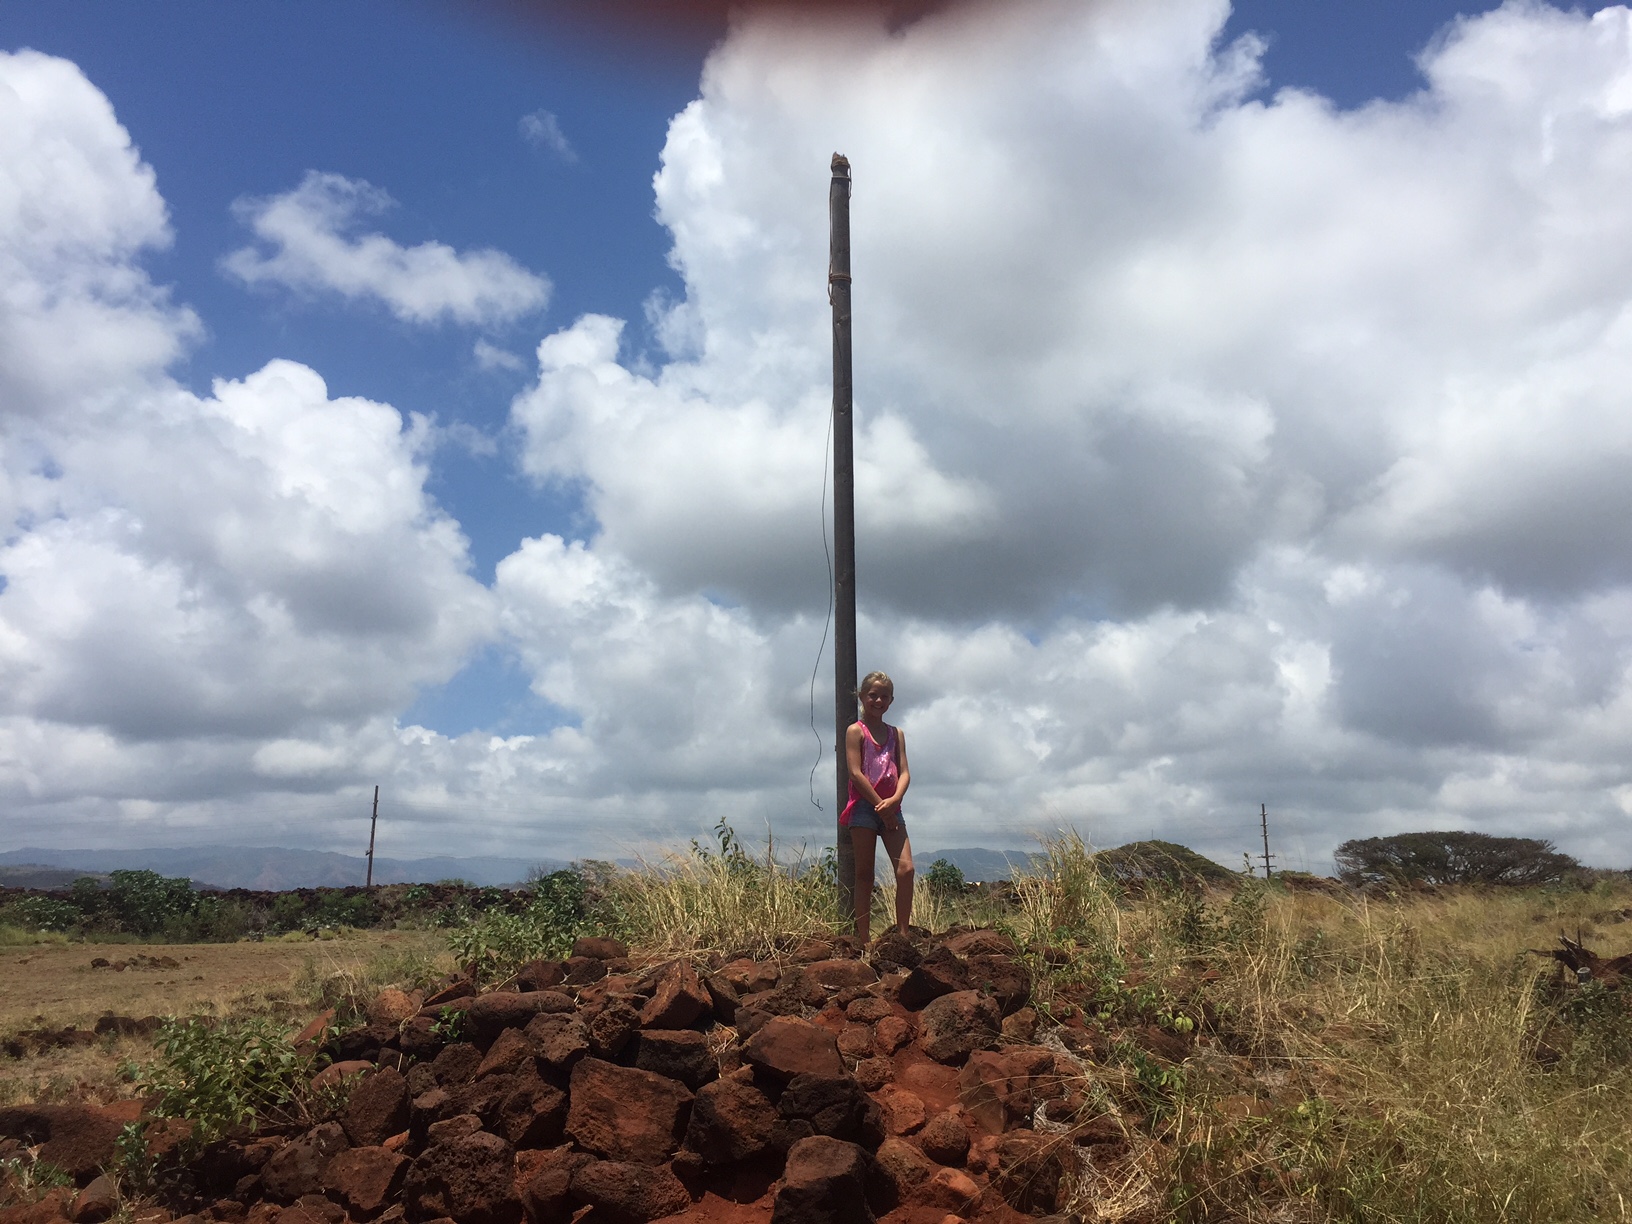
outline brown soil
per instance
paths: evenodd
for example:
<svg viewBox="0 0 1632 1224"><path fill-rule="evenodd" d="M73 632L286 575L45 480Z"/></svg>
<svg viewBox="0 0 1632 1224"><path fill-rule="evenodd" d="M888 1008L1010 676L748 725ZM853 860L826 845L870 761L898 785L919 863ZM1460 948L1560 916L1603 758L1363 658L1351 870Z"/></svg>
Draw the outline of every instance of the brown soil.
<svg viewBox="0 0 1632 1224"><path fill-rule="evenodd" d="M322 941L178 945L77 943L0 948L0 1037L42 1025L87 1027L109 1011L124 1016L211 1014L220 1015L289 1003L305 1007L310 1000L295 997L296 980L308 974L320 979L336 972L356 972L382 953L417 951L439 953L445 944L435 932L397 930L360 932L341 939ZM121 972L90 966L94 958L126 963L136 958L175 960L177 968L130 967Z"/></svg>
<svg viewBox="0 0 1632 1224"><path fill-rule="evenodd" d="M331 941L174 945L120 943L14 946L0 947L0 1048L8 1038L39 1028L92 1030L98 1018L109 1013L130 1017L185 1015L284 1014L303 1021L311 1016L315 986L334 973L358 973L383 954L442 953L445 944L437 933L418 931L367 931ZM85 1099L100 1104L129 1092L120 1075L122 1065L152 1057L151 1039L108 1035L90 1044L33 1051L21 1058L0 1054L0 1105ZM108 960L109 968L92 968L93 959ZM128 965L122 972L110 967L120 961ZM161 964L167 957L176 967Z"/></svg>

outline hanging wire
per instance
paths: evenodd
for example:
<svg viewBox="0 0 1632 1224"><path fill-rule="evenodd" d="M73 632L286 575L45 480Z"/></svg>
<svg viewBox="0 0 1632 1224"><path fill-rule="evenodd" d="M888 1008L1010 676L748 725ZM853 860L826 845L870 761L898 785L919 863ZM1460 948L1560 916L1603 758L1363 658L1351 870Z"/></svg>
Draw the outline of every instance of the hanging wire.
<svg viewBox="0 0 1632 1224"><path fill-rule="evenodd" d="M828 578L828 607L821 640L813 667L810 685L810 727L817 742L816 755L810 773L809 781L810 801L819 810L824 810L815 793L814 778L824 756L825 744L816 726L815 711L815 695L816 681L834 613L834 590L833 567L827 532L826 497L834 420L834 409L830 407L827 435L824 445L824 463L821 488L821 533Z"/></svg>

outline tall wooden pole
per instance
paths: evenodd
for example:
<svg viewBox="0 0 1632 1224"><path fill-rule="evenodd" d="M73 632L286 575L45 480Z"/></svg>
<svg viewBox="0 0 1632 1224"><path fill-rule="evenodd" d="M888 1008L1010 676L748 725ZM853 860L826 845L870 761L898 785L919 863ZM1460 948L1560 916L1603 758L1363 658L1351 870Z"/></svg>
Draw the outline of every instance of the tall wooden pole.
<svg viewBox="0 0 1632 1224"><path fill-rule="evenodd" d="M849 202L850 198L850 167L846 158L836 152L831 160L829 292L833 332L833 427L835 582L835 715L837 783L837 810L842 812L848 798L848 774L845 750L846 729L856 720L857 663L854 505L852 345ZM854 855L847 827L837 827L837 858L840 911L854 922Z"/></svg>
<svg viewBox="0 0 1632 1224"><path fill-rule="evenodd" d="M373 810L371 821L370 838L367 857L368 861L365 887L372 888L372 871L378 811L379 793L379 785L374 788Z"/></svg>
<svg viewBox="0 0 1632 1224"><path fill-rule="evenodd" d="M1270 852L1267 828L1267 805L1261 804L1261 827L1263 843L1263 852L1262 857L1266 881L1271 877L1273 857Z"/></svg>

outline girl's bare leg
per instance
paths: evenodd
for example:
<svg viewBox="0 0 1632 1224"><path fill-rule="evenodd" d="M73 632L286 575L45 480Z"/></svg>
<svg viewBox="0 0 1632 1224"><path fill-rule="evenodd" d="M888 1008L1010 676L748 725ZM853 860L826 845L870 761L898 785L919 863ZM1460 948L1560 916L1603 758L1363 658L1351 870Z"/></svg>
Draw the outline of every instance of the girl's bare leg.
<svg viewBox="0 0 1632 1224"><path fill-rule="evenodd" d="M876 832L868 828L852 827L850 831L854 854L855 875L854 886L854 899L856 922L856 934L864 946L870 941L870 918L874 884Z"/></svg>
<svg viewBox="0 0 1632 1224"><path fill-rule="evenodd" d="M885 849L894 869L896 889L895 894L896 926L904 935L909 932L915 874L909 838L903 826L881 834Z"/></svg>

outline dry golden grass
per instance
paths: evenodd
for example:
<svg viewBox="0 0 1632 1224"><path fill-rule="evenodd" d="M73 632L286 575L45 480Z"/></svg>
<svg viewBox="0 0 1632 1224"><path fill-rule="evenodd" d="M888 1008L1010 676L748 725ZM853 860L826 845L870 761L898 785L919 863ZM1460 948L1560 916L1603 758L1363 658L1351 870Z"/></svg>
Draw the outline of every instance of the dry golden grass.
<svg viewBox="0 0 1632 1224"><path fill-rule="evenodd" d="M1162 902L1137 906L1123 915L1118 954L1160 980L1186 963L1206 963L1220 973L1204 995L1224 1015L1228 1049L1248 1055L1246 1075L1228 1058L1196 1059L1172 1123L1158 1129L1135 1163L1146 1190L1144 1209L1158 1217L1192 1220L1537 1221L1632 1221L1632 1013L1626 996L1606 995L1607 1011L1583 1018L1579 989L1526 949L1547 946L1562 926L1611 953L1632 949L1627 889L1592 892L1467 892L1380 902L1266 891L1260 937L1219 941L1200 956L1174 944ZM1544 1036L1566 1047L1555 1063L1538 1061L1536 1044ZM1237 1108L1245 1093L1258 1101L1250 1112Z"/></svg>
<svg viewBox="0 0 1632 1224"><path fill-rule="evenodd" d="M90 1029L100 1016L270 1015L300 1023L338 994L384 984L379 975L416 962L452 968L441 938L431 931L363 931L330 941L179 945L55 943L0 948L0 1041L41 1027ZM107 1036L89 1045L32 1052L21 1058L0 1055L0 1104L85 1098L104 1102L125 1093L118 1071L126 1062L150 1056L150 1040ZM90 968L95 957L114 962L137 956L173 958L177 969L128 968L123 972Z"/></svg>

